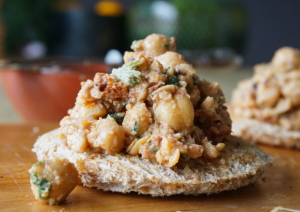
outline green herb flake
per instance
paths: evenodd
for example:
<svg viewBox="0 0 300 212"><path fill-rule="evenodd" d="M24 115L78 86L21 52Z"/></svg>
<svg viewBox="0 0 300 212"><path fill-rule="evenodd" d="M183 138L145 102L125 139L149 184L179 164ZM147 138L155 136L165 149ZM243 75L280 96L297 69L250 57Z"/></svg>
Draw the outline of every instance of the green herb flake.
<svg viewBox="0 0 300 212"><path fill-rule="evenodd" d="M225 99L222 95L221 97L219 97L217 101L219 105L223 105L225 103Z"/></svg>
<svg viewBox="0 0 300 212"><path fill-rule="evenodd" d="M118 124L122 124L124 117L124 116L119 115L116 113L112 114L109 114L111 117L115 119Z"/></svg>
<svg viewBox="0 0 300 212"><path fill-rule="evenodd" d="M170 45L169 47L169 44L164 44L164 47L167 49L169 49Z"/></svg>
<svg viewBox="0 0 300 212"><path fill-rule="evenodd" d="M37 166L43 164L45 163L43 161L39 161L35 163L34 166Z"/></svg>
<svg viewBox="0 0 300 212"><path fill-rule="evenodd" d="M131 132L133 135L136 135L139 129L139 123L136 122Z"/></svg>
<svg viewBox="0 0 300 212"><path fill-rule="evenodd" d="M123 65L122 67L118 68L112 70L112 75L117 78L117 80L121 81L127 85L132 87L139 83L141 80L142 76L141 72L135 70L144 63L141 62L136 60L137 61L132 61L128 63Z"/></svg>
<svg viewBox="0 0 300 212"><path fill-rule="evenodd" d="M134 61L132 61L122 66L125 66L130 68L134 70L143 64L143 62L136 60Z"/></svg>
<svg viewBox="0 0 300 212"><path fill-rule="evenodd" d="M164 73L168 73L168 71L172 68L170 67L169 67L165 69L164 72Z"/></svg>
<svg viewBox="0 0 300 212"><path fill-rule="evenodd" d="M121 116L115 113L113 114L109 114L112 118L117 119L121 119L125 117L123 116Z"/></svg>
<svg viewBox="0 0 300 212"><path fill-rule="evenodd" d="M177 76L173 75L168 79L170 80L166 83L172 85L176 85L177 86L179 82L179 78Z"/></svg>
<svg viewBox="0 0 300 212"><path fill-rule="evenodd" d="M30 172L30 178L32 183L34 183L38 181L38 177L37 172Z"/></svg>
<svg viewBox="0 0 300 212"><path fill-rule="evenodd" d="M117 106L117 108L121 108L125 106L126 106L129 101L127 100Z"/></svg>
<svg viewBox="0 0 300 212"><path fill-rule="evenodd" d="M155 148L150 148L150 152L151 151L155 153L159 150Z"/></svg>
<svg viewBox="0 0 300 212"><path fill-rule="evenodd" d="M44 200L49 198L50 197L51 183L50 181L45 178L43 178L40 180L33 183L39 187L39 189L38 191L40 199Z"/></svg>

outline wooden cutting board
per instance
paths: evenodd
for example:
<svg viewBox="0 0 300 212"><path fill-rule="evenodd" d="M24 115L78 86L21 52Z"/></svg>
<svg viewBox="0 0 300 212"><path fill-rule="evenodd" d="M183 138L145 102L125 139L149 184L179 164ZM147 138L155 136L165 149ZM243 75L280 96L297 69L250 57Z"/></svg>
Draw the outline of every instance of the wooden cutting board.
<svg viewBox="0 0 300 212"><path fill-rule="evenodd" d="M52 212L79 211L140 211L144 212L153 211L228 211L270 211L277 206L300 210L300 151L282 149L264 146L260 147L266 152L272 155L276 160L274 164L263 177L254 184L231 191L227 191L217 194L210 195L190 196L178 195L167 197L152 197L148 195L139 195L135 193L125 194L99 191L99 190L84 187L79 184L69 196L66 202L58 206L51 206L36 202L30 188L28 169L36 162L36 155L30 151L37 137L38 136L59 126L57 124L49 124L0 125L0 211L48 211Z"/></svg>

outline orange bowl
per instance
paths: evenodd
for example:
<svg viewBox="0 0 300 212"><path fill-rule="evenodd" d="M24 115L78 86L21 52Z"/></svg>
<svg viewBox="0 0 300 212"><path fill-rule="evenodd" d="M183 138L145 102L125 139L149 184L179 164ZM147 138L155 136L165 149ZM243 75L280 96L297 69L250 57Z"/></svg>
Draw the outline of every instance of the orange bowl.
<svg viewBox="0 0 300 212"><path fill-rule="evenodd" d="M97 64L61 66L53 71L51 68L41 69L37 71L29 70L7 69L3 69L0 71L3 87L7 95L13 106L25 121L29 122L60 121L63 117L67 115L67 111L74 106L76 97L81 87L80 83L89 79L93 79L96 72L107 72L108 66L102 63Z"/></svg>

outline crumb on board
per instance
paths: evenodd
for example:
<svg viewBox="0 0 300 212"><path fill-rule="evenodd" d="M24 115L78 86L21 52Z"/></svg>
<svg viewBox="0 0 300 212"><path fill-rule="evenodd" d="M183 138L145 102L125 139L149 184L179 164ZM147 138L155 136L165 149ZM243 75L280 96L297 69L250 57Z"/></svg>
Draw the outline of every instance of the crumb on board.
<svg viewBox="0 0 300 212"><path fill-rule="evenodd" d="M31 137L32 135L33 137L38 135L38 134L40 130L41 129L37 126L34 126L32 129L31 133Z"/></svg>
<svg viewBox="0 0 300 212"><path fill-rule="evenodd" d="M226 208L237 208L239 206L233 205L226 205Z"/></svg>
<svg viewBox="0 0 300 212"><path fill-rule="evenodd" d="M263 206L259 209L269 209L271 207L267 206Z"/></svg>
<svg viewBox="0 0 300 212"><path fill-rule="evenodd" d="M65 210L65 208L63 208L58 211L60 212L64 212ZM57 212L54 210L52 210L52 212Z"/></svg>
<svg viewBox="0 0 300 212"><path fill-rule="evenodd" d="M291 209L289 208L279 207L275 207L274 209L269 212L300 212L300 210Z"/></svg>

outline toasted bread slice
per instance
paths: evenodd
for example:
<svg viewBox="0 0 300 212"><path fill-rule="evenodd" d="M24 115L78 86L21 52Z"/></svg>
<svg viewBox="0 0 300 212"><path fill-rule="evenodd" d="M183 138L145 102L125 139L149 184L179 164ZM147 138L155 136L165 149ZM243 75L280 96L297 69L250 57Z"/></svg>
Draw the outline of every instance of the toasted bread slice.
<svg viewBox="0 0 300 212"><path fill-rule="evenodd" d="M270 145L287 148L291 148L300 149L300 131L290 131L283 128L279 126L266 123L253 119L234 119L232 127L233 134L256 143L260 143Z"/></svg>
<svg viewBox="0 0 300 212"><path fill-rule="evenodd" d="M82 184L88 187L95 187L107 191L120 192L124 193L135 192L142 194L149 194L153 196L167 196L177 194L193 195L217 193L226 190L236 189L242 186L245 186L257 180L266 169L267 165L273 161L273 158L265 153L254 145L240 138L229 136L224 139L225 147L218 158L212 159L199 158L181 162L171 168L165 166L137 156L123 155L122 154L114 155L83 153L76 153L69 148L66 141L63 137L59 137L59 130L55 130L40 136L34 146L33 151L36 153L39 160L50 159L56 157L67 158L70 162L74 163L79 173Z"/></svg>

